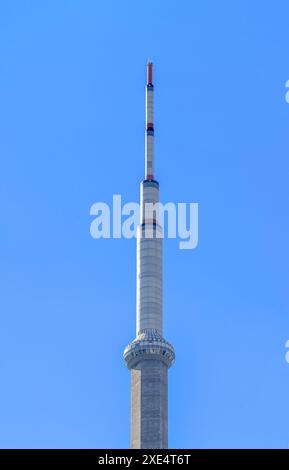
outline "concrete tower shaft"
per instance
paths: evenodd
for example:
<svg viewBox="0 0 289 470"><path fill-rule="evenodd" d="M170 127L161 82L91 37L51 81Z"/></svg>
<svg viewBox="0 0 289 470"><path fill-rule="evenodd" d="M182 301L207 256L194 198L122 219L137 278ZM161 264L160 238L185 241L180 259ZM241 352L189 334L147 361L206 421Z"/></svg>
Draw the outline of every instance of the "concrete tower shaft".
<svg viewBox="0 0 289 470"><path fill-rule="evenodd" d="M149 204L153 205L159 202L159 186L157 182L153 180L145 180L141 183L140 200L141 211L140 216L140 223L137 234L137 314L136 335L140 334L144 329L155 329L162 335L162 237L162 230L158 223L158 213L146 210Z"/></svg>
<svg viewBox="0 0 289 470"><path fill-rule="evenodd" d="M159 184L154 178L154 118L153 99L154 89L152 81L152 65L150 61L147 66L146 107L146 127L145 134L146 138L145 153L145 179L141 182L140 191L140 222L137 233L137 295L136 318L136 338L125 348L124 357L127 366L131 371L131 448L156 448L160 449L168 447L168 369L174 361L175 357L173 346L163 338L163 324L162 299L163 295L162 276L162 229L159 224L157 211L147 211L147 204L154 204L159 202Z"/></svg>

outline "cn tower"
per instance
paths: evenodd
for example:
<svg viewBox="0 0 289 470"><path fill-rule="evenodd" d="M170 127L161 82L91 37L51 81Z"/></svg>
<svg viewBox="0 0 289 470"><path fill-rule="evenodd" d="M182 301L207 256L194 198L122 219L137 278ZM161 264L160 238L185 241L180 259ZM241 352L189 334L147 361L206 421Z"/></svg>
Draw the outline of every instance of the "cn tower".
<svg viewBox="0 0 289 470"><path fill-rule="evenodd" d="M130 447L134 449L168 449L168 370L174 361L175 357L173 346L163 338L162 277L162 228L159 224L157 209L152 212L146 210L147 203L154 204L159 203L159 184L155 177L154 144L154 101L153 66L152 62L147 63L146 104L145 155L145 178L140 185L140 222L137 232L137 294L136 317L136 338L124 349L124 358L127 366L131 372L131 428Z"/></svg>

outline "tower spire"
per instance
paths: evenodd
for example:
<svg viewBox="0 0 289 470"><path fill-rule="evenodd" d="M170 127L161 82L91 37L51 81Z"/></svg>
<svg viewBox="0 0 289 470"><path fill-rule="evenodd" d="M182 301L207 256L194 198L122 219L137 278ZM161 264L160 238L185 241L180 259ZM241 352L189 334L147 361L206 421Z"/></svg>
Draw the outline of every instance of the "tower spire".
<svg viewBox="0 0 289 470"><path fill-rule="evenodd" d="M148 61L147 66L147 73L146 96L146 124L145 147L145 179L150 180L154 180L154 97L153 74L153 63L150 61Z"/></svg>
<svg viewBox="0 0 289 470"><path fill-rule="evenodd" d="M153 64L151 60L149 58L147 65L147 85L151 85L153 84L152 79L152 72Z"/></svg>

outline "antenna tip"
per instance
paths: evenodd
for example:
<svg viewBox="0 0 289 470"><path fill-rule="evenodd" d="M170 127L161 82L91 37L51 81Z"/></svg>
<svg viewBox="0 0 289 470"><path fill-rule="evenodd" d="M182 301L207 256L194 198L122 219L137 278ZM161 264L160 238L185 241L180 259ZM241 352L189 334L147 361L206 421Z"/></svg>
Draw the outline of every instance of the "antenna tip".
<svg viewBox="0 0 289 470"><path fill-rule="evenodd" d="M147 83L148 85L152 85L152 72L153 64L151 60L149 58L147 65Z"/></svg>

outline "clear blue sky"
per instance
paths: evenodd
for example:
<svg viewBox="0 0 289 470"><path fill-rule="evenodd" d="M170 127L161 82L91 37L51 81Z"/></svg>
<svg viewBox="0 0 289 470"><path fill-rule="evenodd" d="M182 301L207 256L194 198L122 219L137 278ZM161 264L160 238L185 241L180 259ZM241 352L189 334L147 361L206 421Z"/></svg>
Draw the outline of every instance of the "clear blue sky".
<svg viewBox="0 0 289 470"><path fill-rule="evenodd" d="M111 202L113 194L122 194L124 202L139 200L139 183L143 176L145 67L148 56L154 60L157 176L163 201L199 202L199 244L197 250L181 251L175 239L164 242L164 298L165 336L174 344L178 358L170 373L170 447L274 447L289 448L289 365L285 361L285 341L289 339L288 246L289 105L285 101L285 82L289 79L288 30L289 6L287 1L173 1L13 0L0 2L0 211L1 215L0 280L0 447L77 447L120 448L129 446L129 374L122 362L123 347L135 336L135 240L93 240L90 236L90 206L97 201Z"/></svg>

